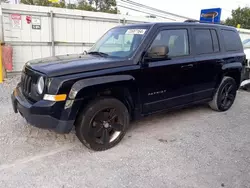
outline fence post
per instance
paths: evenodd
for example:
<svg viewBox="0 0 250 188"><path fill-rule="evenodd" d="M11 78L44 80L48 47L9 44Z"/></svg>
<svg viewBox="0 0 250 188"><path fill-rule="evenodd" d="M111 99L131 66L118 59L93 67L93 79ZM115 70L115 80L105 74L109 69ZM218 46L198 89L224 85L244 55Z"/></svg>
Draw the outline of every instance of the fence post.
<svg viewBox="0 0 250 188"><path fill-rule="evenodd" d="M0 22L1 28L1 32L0 30L1 33L1 37L0 35L1 39L0 37L1 42L4 42L4 29L3 16L2 9L1 0L0 1L0 18L1 16L0 20L1 24Z"/></svg>
<svg viewBox="0 0 250 188"><path fill-rule="evenodd" d="M54 20L53 11L50 11L50 15L51 27L51 46L52 50L51 48L52 52L52 56L55 56L55 48L54 33L54 22L53 18Z"/></svg>
<svg viewBox="0 0 250 188"><path fill-rule="evenodd" d="M4 78L3 73L3 68L2 55L2 43L0 40L0 83L3 83L3 76Z"/></svg>
<svg viewBox="0 0 250 188"><path fill-rule="evenodd" d="M3 83L4 76L3 73L4 69L3 69L2 54L2 43L4 40L4 29L3 18L2 9L1 0L0 1L0 23L1 29L0 33L1 31L0 42L0 83Z"/></svg>

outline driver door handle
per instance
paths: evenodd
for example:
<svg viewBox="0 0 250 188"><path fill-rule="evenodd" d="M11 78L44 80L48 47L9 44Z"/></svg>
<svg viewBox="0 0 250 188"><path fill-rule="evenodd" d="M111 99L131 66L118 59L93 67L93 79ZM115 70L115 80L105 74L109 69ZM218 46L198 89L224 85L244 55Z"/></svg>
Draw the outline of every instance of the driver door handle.
<svg viewBox="0 0 250 188"><path fill-rule="evenodd" d="M180 67L182 68L192 68L193 66L193 64L187 64L189 65L184 65Z"/></svg>

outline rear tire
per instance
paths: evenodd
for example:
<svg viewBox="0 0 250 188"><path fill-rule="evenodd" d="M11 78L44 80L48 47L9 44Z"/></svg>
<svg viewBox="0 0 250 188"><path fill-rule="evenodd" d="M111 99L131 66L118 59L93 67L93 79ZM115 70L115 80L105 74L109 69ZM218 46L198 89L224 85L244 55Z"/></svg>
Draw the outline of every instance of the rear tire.
<svg viewBox="0 0 250 188"><path fill-rule="evenodd" d="M101 151L109 149L115 146L121 141L125 134L129 124L129 114L127 109L125 105L120 101L114 98L100 98L91 102L80 114L78 122L76 126L76 134L78 138L84 145L90 149L97 151Z"/></svg>
<svg viewBox="0 0 250 188"><path fill-rule="evenodd" d="M222 79L221 83L213 97L213 99L210 103L209 101L209 105L213 110L218 111L226 111L233 105L237 92L237 85L234 79L230 77L226 76Z"/></svg>

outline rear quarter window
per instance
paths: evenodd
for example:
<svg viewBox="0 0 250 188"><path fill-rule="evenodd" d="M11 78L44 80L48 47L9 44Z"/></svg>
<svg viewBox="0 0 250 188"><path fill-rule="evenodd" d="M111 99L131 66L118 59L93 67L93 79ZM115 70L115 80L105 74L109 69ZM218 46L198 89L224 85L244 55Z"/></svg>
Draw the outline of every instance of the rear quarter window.
<svg viewBox="0 0 250 188"><path fill-rule="evenodd" d="M243 49L242 43L240 39L239 34L235 31L230 30L222 29L222 34L225 46L225 50L228 51L238 51Z"/></svg>

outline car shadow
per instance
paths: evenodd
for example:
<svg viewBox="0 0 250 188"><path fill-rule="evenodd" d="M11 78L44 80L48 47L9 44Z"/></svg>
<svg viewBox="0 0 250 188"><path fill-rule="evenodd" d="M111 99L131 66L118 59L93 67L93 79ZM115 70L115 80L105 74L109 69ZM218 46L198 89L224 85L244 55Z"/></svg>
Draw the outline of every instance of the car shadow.
<svg viewBox="0 0 250 188"><path fill-rule="evenodd" d="M169 121L173 118L176 117L186 116L197 115L197 111L204 113L209 112L211 112L211 110L208 106L207 104L196 104L198 105L194 105L187 107L177 109L169 110L153 114L149 115L145 117L141 117L141 118L135 121L132 121L130 126L128 130L128 133L132 133L133 131L141 129L141 127L148 126L153 126L157 123L165 121L164 122L164 124L168 124L170 127L171 123L166 123Z"/></svg>

